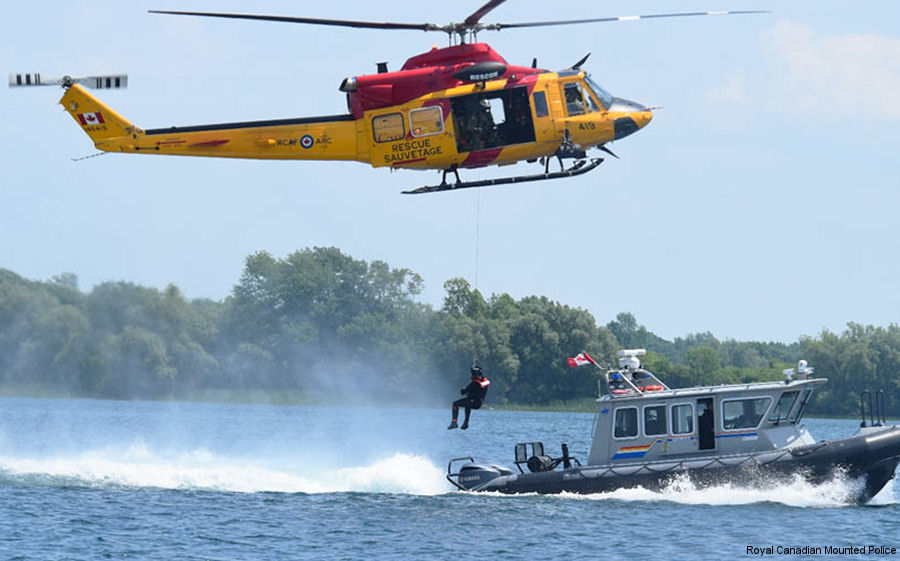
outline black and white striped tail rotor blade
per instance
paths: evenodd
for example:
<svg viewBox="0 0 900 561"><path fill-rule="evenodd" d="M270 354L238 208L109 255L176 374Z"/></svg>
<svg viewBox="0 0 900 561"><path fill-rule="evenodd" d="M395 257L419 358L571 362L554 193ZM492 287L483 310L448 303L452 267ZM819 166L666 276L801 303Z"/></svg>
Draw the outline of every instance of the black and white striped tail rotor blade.
<svg viewBox="0 0 900 561"><path fill-rule="evenodd" d="M56 86L68 87L75 83L94 89L114 89L127 87L128 76L124 74L77 77L66 76L59 78L39 73L14 73L9 75L9 87Z"/></svg>
<svg viewBox="0 0 900 561"><path fill-rule="evenodd" d="M45 74L37 73L13 73L9 75L9 87L15 87L38 86L60 86L64 84L63 79L50 76Z"/></svg>
<svg viewBox="0 0 900 561"><path fill-rule="evenodd" d="M90 76L86 77L72 78L73 82L80 84L93 89L121 89L127 87L128 77L125 73L114 75Z"/></svg>

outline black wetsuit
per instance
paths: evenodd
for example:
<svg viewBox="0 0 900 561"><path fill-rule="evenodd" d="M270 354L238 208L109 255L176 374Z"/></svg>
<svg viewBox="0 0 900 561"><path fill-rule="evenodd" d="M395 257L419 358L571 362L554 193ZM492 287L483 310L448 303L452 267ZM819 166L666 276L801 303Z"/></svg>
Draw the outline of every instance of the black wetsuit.
<svg viewBox="0 0 900 561"><path fill-rule="evenodd" d="M465 407L465 414L464 425L468 425L471 409L479 409L482 405L490 384L490 381L486 378L482 377L480 378L473 378L471 383L467 387L462 389L461 392L465 397L453 402L452 407L452 421L455 423L458 417L458 411L459 407Z"/></svg>

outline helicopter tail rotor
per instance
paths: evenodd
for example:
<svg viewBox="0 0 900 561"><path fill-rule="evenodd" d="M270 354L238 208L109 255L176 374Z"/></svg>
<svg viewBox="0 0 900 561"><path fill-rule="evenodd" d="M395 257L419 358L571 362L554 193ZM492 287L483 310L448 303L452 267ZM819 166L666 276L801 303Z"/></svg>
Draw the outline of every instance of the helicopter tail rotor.
<svg viewBox="0 0 900 561"><path fill-rule="evenodd" d="M127 74L104 75L77 77L65 76L58 78L39 73L14 73L9 75L9 87L48 86L60 86L67 89L76 83L92 89L119 89L127 87L128 78Z"/></svg>

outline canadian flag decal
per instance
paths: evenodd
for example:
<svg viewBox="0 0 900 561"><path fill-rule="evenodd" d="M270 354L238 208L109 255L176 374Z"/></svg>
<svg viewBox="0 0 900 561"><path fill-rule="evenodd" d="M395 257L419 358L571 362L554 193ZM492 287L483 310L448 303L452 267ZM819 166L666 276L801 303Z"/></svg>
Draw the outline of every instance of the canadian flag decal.
<svg viewBox="0 0 900 561"><path fill-rule="evenodd" d="M96 125L105 123L104 119L101 112L97 111L98 112L88 112L79 114L78 117L79 120L83 126Z"/></svg>

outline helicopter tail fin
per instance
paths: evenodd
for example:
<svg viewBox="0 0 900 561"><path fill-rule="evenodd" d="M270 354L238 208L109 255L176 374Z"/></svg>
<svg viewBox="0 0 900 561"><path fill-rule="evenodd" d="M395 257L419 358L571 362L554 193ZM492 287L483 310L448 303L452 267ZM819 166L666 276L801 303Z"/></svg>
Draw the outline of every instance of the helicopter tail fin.
<svg viewBox="0 0 900 561"><path fill-rule="evenodd" d="M111 139L130 136L140 131L133 124L88 92L80 84L71 84L59 102L92 140L97 148L109 150L111 146L103 146Z"/></svg>

